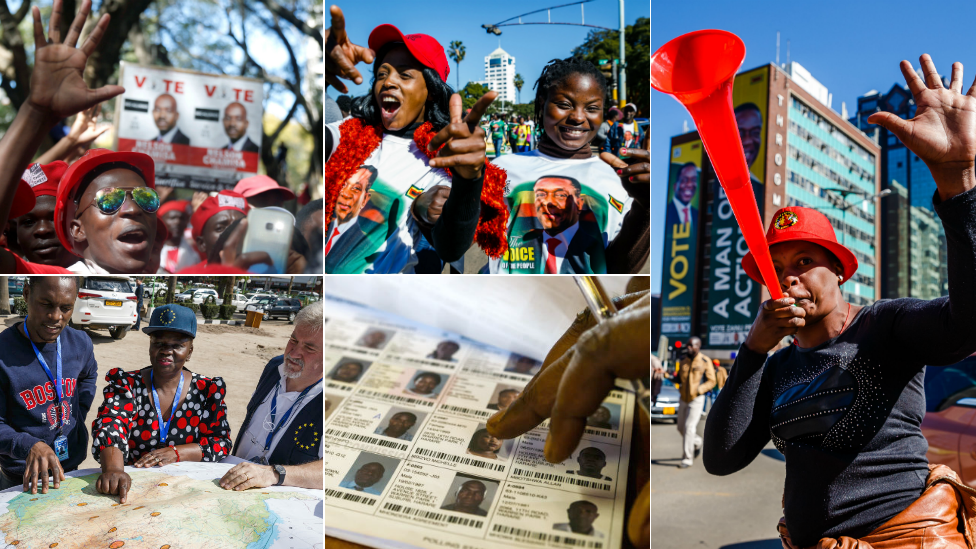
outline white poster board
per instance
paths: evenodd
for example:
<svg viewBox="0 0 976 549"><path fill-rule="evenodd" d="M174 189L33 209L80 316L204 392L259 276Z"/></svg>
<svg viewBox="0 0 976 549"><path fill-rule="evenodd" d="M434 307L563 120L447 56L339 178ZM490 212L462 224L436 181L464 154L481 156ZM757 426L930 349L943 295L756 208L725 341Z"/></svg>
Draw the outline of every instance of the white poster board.
<svg viewBox="0 0 976 549"><path fill-rule="evenodd" d="M263 98L263 82L257 79L208 74L165 67L152 67L122 62L118 81L126 90L116 101L115 126L116 150L139 152L151 155L155 163L157 185L190 188L207 191L214 191L232 187L240 179L257 174L262 136Z"/></svg>

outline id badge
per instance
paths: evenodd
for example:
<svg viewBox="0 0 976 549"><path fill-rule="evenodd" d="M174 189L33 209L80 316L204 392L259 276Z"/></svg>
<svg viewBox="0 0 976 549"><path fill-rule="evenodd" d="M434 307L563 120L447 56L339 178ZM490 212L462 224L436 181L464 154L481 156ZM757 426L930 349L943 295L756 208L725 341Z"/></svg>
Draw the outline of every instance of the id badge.
<svg viewBox="0 0 976 549"><path fill-rule="evenodd" d="M59 435L55 440L54 445L54 449L55 453L60 461L64 461L69 458L67 438L63 435Z"/></svg>

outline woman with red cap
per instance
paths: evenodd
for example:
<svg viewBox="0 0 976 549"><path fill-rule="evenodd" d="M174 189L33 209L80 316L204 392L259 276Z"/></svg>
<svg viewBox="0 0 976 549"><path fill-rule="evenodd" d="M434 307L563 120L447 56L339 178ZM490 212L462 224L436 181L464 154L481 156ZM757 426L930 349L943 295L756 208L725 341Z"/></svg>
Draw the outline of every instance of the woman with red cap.
<svg viewBox="0 0 976 549"><path fill-rule="evenodd" d="M779 209L766 235L784 298L764 302L708 417L705 430L704 465L711 474L728 475L747 467L771 439L785 457L784 517L779 526L784 547L875 547L879 548L972 547L974 495L948 467L927 464L927 444L919 426L926 409L923 382L925 366L954 364L976 351L976 165L976 84L962 95L962 64L954 63L950 88L946 90L929 55L921 56L924 83L906 60L900 66L917 105L916 117L907 121L888 113L874 113L868 120L889 130L926 163L938 186L933 201L945 229L949 260L949 296L927 301L909 298L877 301L864 307L845 302L840 286L851 279L858 267L856 257L837 241L827 217L813 209L796 207ZM762 284L753 256L743 257L742 266L750 277ZM766 356L787 335L793 335L795 344Z"/></svg>
<svg viewBox="0 0 976 549"><path fill-rule="evenodd" d="M432 245L440 261L452 262L461 258L475 239L489 256L497 257L505 251L504 173L486 163L484 132L479 126L480 119L497 94L491 91L480 99L462 121L462 99L446 83L449 67L443 47L434 38L423 34L404 35L393 25L380 25L370 33L368 50L349 44L340 9L332 7L333 22L326 44L328 81L343 88L334 71L341 69L343 74L362 80L352 66L356 60L373 62L372 93L353 100L351 118L328 125L325 136L324 213L326 222L325 273L385 273L414 272L419 261L418 252ZM332 70L332 60L342 57L341 62Z"/></svg>
<svg viewBox="0 0 976 549"><path fill-rule="evenodd" d="M190 200L172 200L162 204L156 214L166 227L169 238L163 244L160 255L160 265L159 274L173 274L195 263L199 259L199 255L194 249L189 240L184 238L184 234L189 224L190 218Z"/></svg>
<svg viewBox="0 0 976 549"><path fill-rule="evenodd" d="M76 47L80 34L91 8L91 0L85 0L62 42L59 30L62 6L60 0L55 0L52 7L49 37L44 34L38 7L32 9L35 50L35 64L32 72L29 96L18 110L16 117L0 141L0 189L0 226L5 226L8 218L16 218L34 209L35 197L27 182L21 182L21 177L48 131L60 120L94 106L123 92L120 86L107 86L93 90L88 88L82 77L86 61L98 45L108 25L109 15L103 15L80 47ZM0 250L0 272L21 274L38 273L64 273L63 268L25 262L6 250Z"/></svg>

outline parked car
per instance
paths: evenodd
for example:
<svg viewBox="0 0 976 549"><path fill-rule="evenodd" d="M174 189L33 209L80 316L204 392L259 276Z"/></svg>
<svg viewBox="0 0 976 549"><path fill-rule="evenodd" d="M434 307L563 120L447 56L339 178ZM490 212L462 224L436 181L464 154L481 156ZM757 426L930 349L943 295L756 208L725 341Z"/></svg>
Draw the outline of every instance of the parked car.
<svg viewBox="0 0 976 549"><path fill-rule="evenodd" d="M921 427L929 446L927 456L929 463L947 465L957 472L965 484L976 488L976 357L970 357L958 363L943 367L926 366L924 385L926 404L926 412Z"/></svg>
<svg viewBox="0 0 976 549"><path fill-rule="evenodd" d="M269 301L273 303L277 298L277 297L271 294L265 293L257 293L250 296L246 305L257 305L264 301Z"/></svg>
<svg viewBox="0 0 976 549"><path fill-rule="evenodd" d="M241 294L234 294L233 297L232 304L235 305L237 312L243 312L246 308L248 301L245 295Z"/></svg>
<svg viewBox="0 0 976 549"><path fill-rule="evenodd" d="M137 298L134 292L135 288L131 285L127 277L101 276L90 276L82 279L70 323L72 327L83 329L108 329L113 339L122 339L137 319L136 314Z"/></svg>
<svg viewBox="0 0 976 549"><path fill-rule="evenodd" d="M195 288L186 292L179 294L175 297L177 303L187 303L202 304L209 296L213 296L217 304L222 304L220 297L215 289L203 288Z"/></svg>
<svg viewBox="0 0 976 549"><path fill-rule="evenodd" d="M278 299L264 308L263 319L266 320L282 317L286 317L292 323L302 307L301 301L296 298L285 298Z"/></svg>

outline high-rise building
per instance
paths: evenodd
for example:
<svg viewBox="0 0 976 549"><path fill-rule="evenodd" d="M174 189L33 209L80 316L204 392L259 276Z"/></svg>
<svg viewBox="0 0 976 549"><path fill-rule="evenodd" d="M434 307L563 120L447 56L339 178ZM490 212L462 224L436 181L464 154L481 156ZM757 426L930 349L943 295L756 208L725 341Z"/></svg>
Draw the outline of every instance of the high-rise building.
<svg viewBox="0 0 976 549"><path fill-rule="evenodd" d="M516 72L515 65L515 58L511 56L500 47L485 57L485 74L484 85L488 86L490 90L497 91L499 94L496 100L507 102L514 102L517 98L514 83L514 77Z"/></svg>
<svg viewBox="0 0 976 549"><path fill-rule="evenodd" d="M880 291L880 219L878 207L880 149L876 143L822 101L830 102L830 93L804 70L803 82L794 81L790 74L798 71L770 64L736 75L732 103L763 224L768 227L776 211L785 206L801 206L816 209L829 218L839 242L849 248L859 260L858 272L840 287L845 299L860 306L878 299ZM740 264L748 249L697 132L672 137L661 294L662 335L683 340L694 334L703 340L703 350L711 357L728 360L745 338L768 291L748 278Z"/></svg>
<svg viewBox="0 0 976 549"><path fill-rule="evenodd" d="M881 181L895 192L903 192L904 209L885 208L882 221L882 231L886 245L882 248L882 262L884 269L881 296L885 298L912 297L931 299L948 293L945 236L941 223L934 211L932 200L936 187L934 180L925 164L885 128L867 123L868 116L876 112L890 112L904 119L915 117L916 108L910 90L897 83L886 93L873 90L858 98L857 113L849 120L881 145ZM943 84L948 87L949 81L942 76Z"/></svg>

